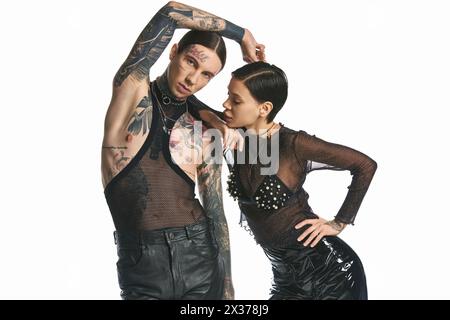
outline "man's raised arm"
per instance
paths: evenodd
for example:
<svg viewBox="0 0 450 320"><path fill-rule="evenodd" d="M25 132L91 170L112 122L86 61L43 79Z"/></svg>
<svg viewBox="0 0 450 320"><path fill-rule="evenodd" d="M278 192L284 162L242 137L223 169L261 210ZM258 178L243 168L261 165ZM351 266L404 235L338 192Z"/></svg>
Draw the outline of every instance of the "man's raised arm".
<svg viewBox="0 0 450 320"><path fill-rule="evenodd" d="M129 76L139 82L144 80L148 80L150 69L168 45L173 36L175 29L180 28L186 28L204 31L214 31L241 44L245 33L249 37L248 32L244 29L226 20L204 11L174 1L170 1L163 7L155 15L140 34L126 60L115 75L114 82L114 87L120 87ZM252 46L256 46L256 42L247 41L245 47Z"/></svg>

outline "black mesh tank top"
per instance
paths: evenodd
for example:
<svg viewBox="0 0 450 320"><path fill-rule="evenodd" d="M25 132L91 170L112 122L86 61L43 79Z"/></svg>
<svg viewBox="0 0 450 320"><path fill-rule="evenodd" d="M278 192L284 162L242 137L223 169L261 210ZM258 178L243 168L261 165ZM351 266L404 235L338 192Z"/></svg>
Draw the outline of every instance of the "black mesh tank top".
<svg viewBox="0 0 450 320"><path fill-rule="evenodd" d="M154 94L150 92L153 107L151 129L143 145L132 160L107 185L104 192L113 220L116 230L120 231L129 230L151 230L169 227L177 227L191 224L203 218L205 213L199 201L195 196L195 183L172 159L169 148L169 135L163 129L163 123L157 103L162 100L161 93L155 80L150 86L154 86ZM166 115L176 120L186 112L186 106L165 105L161 104ZM189 110L197 111L206 106L193 96L187 99ZM174 124L169 124L170 129Z"/></svg>

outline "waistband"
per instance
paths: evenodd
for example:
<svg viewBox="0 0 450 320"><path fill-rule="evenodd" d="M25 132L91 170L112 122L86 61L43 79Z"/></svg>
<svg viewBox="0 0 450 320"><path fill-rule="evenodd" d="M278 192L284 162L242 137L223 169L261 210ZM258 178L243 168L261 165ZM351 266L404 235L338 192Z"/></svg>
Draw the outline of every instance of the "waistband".
<svg viewBox="0 0 450 320"><path fill-rule="evenodd" d="M113 232L115 244L120 246L142 244L153 244L164 243L172 241L177 241L189 239L200 234L205 233L208 229L212 228L212 222L208 219L204 219L199 222L189 225L181 227L173 227L154 230L119 231L115 231Z"/></svg>

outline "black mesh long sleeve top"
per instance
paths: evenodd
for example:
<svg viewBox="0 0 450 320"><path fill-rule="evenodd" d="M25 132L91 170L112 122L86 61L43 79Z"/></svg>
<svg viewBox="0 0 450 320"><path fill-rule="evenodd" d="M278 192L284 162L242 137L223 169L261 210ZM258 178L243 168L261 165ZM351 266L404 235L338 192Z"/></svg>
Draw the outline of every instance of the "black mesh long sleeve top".
<svg viewBox="0 0 450 320"><path fill-rule="evenodd" d="M365 154L345 146L325 141L302 130L296 131L281 125L280 129L270 138L266 142L270 151L271 141L278 141L279 148L278 167L276 174L261 174L261 168L268 166L262 165L258 158L251 165L249 146L245 144L246 162L237 162L237 153L233 154L234 163L231 169L228 184L228 192L238 201L240 209L246 220L258 243L272 245L286 245L297 243L297 238L308 226L296 231L294 226L303 220L318 217L308 204L308 194L303 187L307 174L312 171L321 169L340 170L349 170L352 176L352 180L348 188L347 196L335 217L336 221L352 224L377 168L377 163Z"/></svg>

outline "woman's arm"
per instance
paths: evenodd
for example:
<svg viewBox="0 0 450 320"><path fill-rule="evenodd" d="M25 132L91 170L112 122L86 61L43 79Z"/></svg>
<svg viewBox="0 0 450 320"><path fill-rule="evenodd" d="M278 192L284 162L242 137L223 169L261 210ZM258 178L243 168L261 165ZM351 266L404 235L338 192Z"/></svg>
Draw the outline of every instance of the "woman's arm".
<svg viewBox="0 0 450 320"><path fill-rule="evenodd" d="M353 177L351 183L348 187L348 193L339 211L335 217L335 221L339 223L349 224L354 222L357 212L368 189L377 168L377 163L372 159L366 155L354 149L341 145L325 141L312 135L310 135L301 130L297 135L295 143L295 154L299 161L313 161L328 165L332 168L336 169L349 170Z"/></svg>
<svg viewBox="0 0 450 320"><path fill-rule="evenodd" d="M353 177L346 198L334 220L328 221L322 218L316 219L305 219L294 227L299 229L306 225L310 225L297 239L299 242L304 240L303 245L315 247L324 236L336 236L345 228L347 224L353 224L355 218L358 210L367 191L377 167L376 162L366 155L356 150L342 145L331 143L310 135L303 131L299 131L294 144L295 154L300 163L304 163L311 164L311 161L319 163L316 169L349 170ZM306 168L310 171L314 169Z"/></svg>

